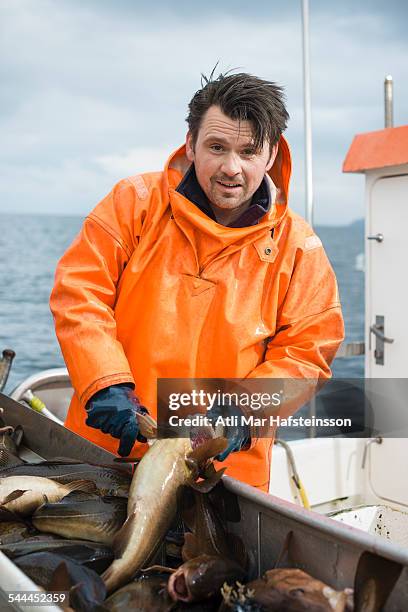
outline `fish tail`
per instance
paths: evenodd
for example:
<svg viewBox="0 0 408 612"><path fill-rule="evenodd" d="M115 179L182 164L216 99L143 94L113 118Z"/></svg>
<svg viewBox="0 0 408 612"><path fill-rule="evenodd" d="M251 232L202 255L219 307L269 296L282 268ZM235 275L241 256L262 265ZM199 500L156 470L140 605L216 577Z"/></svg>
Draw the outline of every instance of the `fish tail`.
<svg viewBox="0 0 408 612"><path fill-rule="evenodd" d="M137 413L137 417L140 430L140 433L147 439L157 438L157 424L155 420L148 414Z"/></svg>
<svg viewBox="0 0 408 612"><path fill-rule="evenodd" d="M64 485L69 492L76 491L81 491L87 493L95 493L97 490L96 484L92 481L86 480L79 480L77 481L73 481Z"/></svg>

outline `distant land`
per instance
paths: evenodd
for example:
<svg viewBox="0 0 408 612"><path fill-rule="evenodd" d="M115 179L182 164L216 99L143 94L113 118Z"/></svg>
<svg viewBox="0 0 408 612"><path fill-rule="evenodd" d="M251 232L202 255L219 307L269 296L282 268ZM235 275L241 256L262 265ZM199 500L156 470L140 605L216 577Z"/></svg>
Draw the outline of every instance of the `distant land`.
<svg viewBox="0 0 408 612"><path fill-rule="evenodd" d="M47 213L17 213L4 212L0 211L0 216L9 217L15 216L22 217L36 218L41 217L48 217L58 219L83 219L86 217L83 215L74 214L72 215L59 215ZM320 228L350 227L354 230L359 230L363 231L364 227L364 218L360 218L347 224L326 224L316 223L315 226L317 231Z"/></svg>

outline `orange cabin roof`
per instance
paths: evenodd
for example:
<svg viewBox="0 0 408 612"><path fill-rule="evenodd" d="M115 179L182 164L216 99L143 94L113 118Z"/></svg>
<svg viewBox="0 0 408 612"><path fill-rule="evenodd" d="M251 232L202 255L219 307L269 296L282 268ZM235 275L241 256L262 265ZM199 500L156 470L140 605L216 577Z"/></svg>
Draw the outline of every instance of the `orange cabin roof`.
<svg viewBox="0 0 408 612"><path fill-rule="evenodd" d="M343 164L343 172L363 172L370 170L391 166L399 165L408 163L408 125L355 135L354 138Z"/></svg>

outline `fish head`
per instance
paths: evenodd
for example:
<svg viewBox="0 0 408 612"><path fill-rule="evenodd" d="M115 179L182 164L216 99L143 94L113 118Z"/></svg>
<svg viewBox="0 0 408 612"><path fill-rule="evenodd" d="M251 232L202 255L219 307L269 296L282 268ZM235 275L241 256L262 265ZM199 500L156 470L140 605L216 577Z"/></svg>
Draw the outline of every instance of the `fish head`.
<svg viewBox="0 0 408 612"><path fill-rule="evenodd" d="M226 438L222 437L209 437L201 434L192 438L191 442L192 450L187 453L186 458L186 464L191 473L193 483L201 476L208 480L211 476L213 481L211 488L216 484L222 475L225 469L220 470L220 477L214 478L216 471L211 469L212 460L227 448L228 442Z"/></svg>
<svg viewBox="0 0 408 612"><path fill-rule="evenodd" d="M171 597L175 601L191 602L195 599L191 589L191 583L195 584L195 578L198 574L200 566L196 559L194 559L184 564L171 575L168 582L168 591ZM200 590L199 586L197 590Z"/></svg>
<svg viewBox="0 0 408 612"><path fill-rule="evenodd" d="M245 575L243 569L233 561L222 557L203 554L188 561L178 568L170 577L168 583L168 591L171 597L174 601L191 602L206 599L214 595L226 580L242 580Z"/></svg>
<svg viewBox="0 0 408 612"><path fill-rule="evenodd" d="M315 611L328 609L338 612L345 612L347 601L347 594L343 591L336 591L326 584L299 569L291 568L279 568L266 572L264 577L266 580L267 588L278 591L282 597L303 609L301 606Z"/></svg>
<svg viewBox="0 0 408 612"><path fill-rule="evenodd" d="M169 597L166 589L167 579L167 574L160 573L152 575L144 574L113 593L105 603L106 609L111 611L116 610L137 610L141 612L152 612L167 611L173 609L173 603Z"/></svg>

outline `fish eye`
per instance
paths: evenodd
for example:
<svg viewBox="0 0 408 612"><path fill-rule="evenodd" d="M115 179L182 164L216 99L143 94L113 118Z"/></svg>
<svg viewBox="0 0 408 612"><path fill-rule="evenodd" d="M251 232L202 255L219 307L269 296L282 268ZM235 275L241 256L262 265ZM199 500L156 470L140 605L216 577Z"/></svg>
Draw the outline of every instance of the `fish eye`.
<svg viewBox="0 0 408 612"><path fill-rule="evenodd" d="M289 591L290 595L298 596L299 595L304 595L305 593L304 589L300 588L296 588Z"/></svg>

